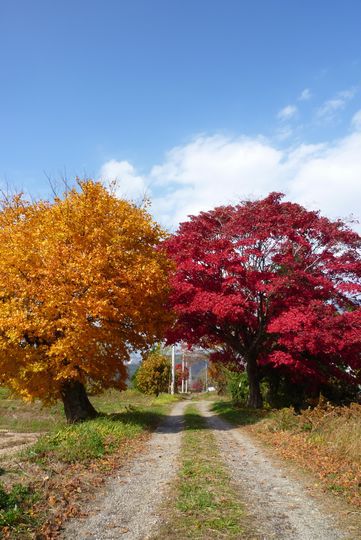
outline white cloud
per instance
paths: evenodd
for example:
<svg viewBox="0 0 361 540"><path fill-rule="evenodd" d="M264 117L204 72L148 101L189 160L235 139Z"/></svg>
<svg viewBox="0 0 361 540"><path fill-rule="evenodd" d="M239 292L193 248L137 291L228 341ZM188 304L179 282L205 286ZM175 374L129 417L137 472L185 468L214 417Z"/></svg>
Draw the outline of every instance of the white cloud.
<svg viewBox="0 0 361 540"><path fill-rule="evenodd" d="M298 101L305 101L310 100L312 96L311 92L309 88L305 88L301 93L298 99L300 100Z"/></svg>
<svg viewBox="0 0 361 540"><path fill-rule="evenodd" d="M355 130L361 130L361 109L355 113L352 119L352 126L353 126Z"/></svg>
<svg viewBox="0 0 361 540"><path fill-rule="evenodd" d="M293 105L287 105L287 106L280 110L277 116L279 119L283 121L288 120L292 118L296 115L297 111L297 107Z"/></svg>
<svg viewBox="0 0 361 540"><path fill-rule="evenodd" d="M347 89L338 93L338 96L343 99L348 100L352 99L356 94L357 93L357 89L356 87L352 87L349 89Z"/></svg>
<svg viewBox="0 0 361 540"><path fill-rule="evenodd" d="M335 218L346 218L352 215L360 220L361 180L361 133L355 132L333 144L328 144L323 146L307 159L303 160L296 169L294 174L287 183L287 193L289 197L311 209L319 209L327 216Z"/></svg>
<svg viewBox="0 0 361 540"><path fill-rule="evenodd" d="M334 117L335 112L344 108L346 103L344 99L339 98L335 98L327 101L319 108L317 114L318 116L323 118L328 117Z"/></svg>
<svg viewBox="0 0 361 540"><path fill-rule="evenodd" d="M153 167L150 177L154 192L161 193L153 198L154 211L163 223L176 223L185 219L187 215L197 213L201 210L212 208L216 205L231 203L245 196L261 196L268 188L269 183L274 185L278 184L277 168L282 156L281 152L262 139L232 138L219 135L213 137L201 136L184 146L173 148L166 156L164 163Z"/></svg>
<svg viewBox="0 0 361 540"><path fill-rule="evenodd" d="M118 195L125 198L136 199L143 197L146 191L146 186L144 178L141 176L137 175L133 165L126 161L117 161L113 159L105 163L102 167L100 173L100 178L105 182L116 181Z"/></svg>
<svg viewBox="0 0 361 540"><path fill-rule="evenodd" d="M356 95L357 91L355 87L350 88L350 89L338 92L333 98L326 101L320 106L317 112L317 115L319 119L330 121L336 117L337 112L343 110L349 101Z"/></svg>
<svg viewBox="0 0 361 540"><path fill-rule="evenodd" d="M288 199L302 204L311 209L320 209L323 214L332 218L347 217L353 214L360 219L361 181L361 127L361 110L353 118L353 132L337 141L311 145L301 144L282 150L266 138L229 137L222 135L209 136L203 135L194 139L187 144L173 148L167 153L163 162L154 166L145 178L136 176L134 169L128 162L108 162L102 170L106 170L120 163L127 163L128 178L138 178L140 184L143 188L146 182L151 185L152 213L165 226L173 229L190 214L196 214L202 210L208 210L218 205L227 204L234 204L243 199L267 196L270 191L283 191Z"/></svg>

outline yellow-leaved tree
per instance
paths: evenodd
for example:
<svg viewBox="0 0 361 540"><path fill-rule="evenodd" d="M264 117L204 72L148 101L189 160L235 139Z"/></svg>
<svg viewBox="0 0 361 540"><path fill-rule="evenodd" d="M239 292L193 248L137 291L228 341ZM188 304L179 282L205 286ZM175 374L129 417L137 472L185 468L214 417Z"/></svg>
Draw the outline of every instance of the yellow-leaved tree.
<svg viewBox="0 0 361 540"><path fill-rule="evenodd" d="M162 392L167 392L170 385L171 377L171 367L170 360L162 354L159 347L154 350L146 354L136 374L135 380L137 389L146 394L153 394L157 396Z"/></svg>
<svg viewBox="0 0 361 540"><path fill-rule="evenodd" d="M52 201L28 202L20 195L2 200L0 212L0 383L9 386L25 399L39 398L46 403L62 398L68 422L74 422L95 416L96 412L88 399L85 389L86 382L95 382L99 388L124 388L127 374L125 363L133 350L146 350L161 338L171 316L165 307L168 291L168 275L171 267L169 261L157 247L165 234L144 209L118 197L100 183L87 180L77 182L76 187Z"/></svg>

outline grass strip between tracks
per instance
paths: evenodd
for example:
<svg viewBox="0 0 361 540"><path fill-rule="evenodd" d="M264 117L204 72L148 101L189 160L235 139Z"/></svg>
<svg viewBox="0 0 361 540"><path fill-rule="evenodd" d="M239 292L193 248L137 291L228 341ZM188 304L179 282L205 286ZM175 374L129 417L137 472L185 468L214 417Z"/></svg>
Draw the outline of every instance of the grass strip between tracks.
<svg viewBox="0 0 361 540"><path fill-rule="evenodd" d="M234 538L254 538L248 531L248 520L241 502L232 484L230 476L224 465L218 449L214 434L207 427L206 419L198 413L196 406L190 404L185 410L185 428L182 444L180 470L174 487L176 500L172 499L173 506L165 510L167 517L166 523L162 525L155 538L199 539Z"/></svg>

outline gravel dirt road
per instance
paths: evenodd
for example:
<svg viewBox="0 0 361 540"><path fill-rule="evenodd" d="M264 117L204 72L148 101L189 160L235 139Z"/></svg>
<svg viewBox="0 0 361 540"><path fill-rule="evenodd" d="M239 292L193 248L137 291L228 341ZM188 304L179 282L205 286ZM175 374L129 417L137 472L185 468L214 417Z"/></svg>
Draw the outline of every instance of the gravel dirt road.
<svg viewBox="0 0 361 540"><path fill-rule="evenodd" d="M156 526L159 520L158 509L169 494L167 488L177 472L176 465L178 461L183 425L183 412L185 407L190 402L179 402L175 406L165 422L153 434L144 452L123 468L119 470L117 477L110 480L99 493L94 502L88 505L86 517L81 519L73 519L66 525L62 538L69 540L77 539L98 540L142 540L147 539Z"/></svg>
<svg viewBox="0 0 361 540"><path fill-rule="evenodd" d="M334 515L324 506L307 492L307 486L302 484L301 480L289 477L289 472L279 463L275 463L259 445L240 428L236 428L210 411L210 402L199 402L200 412L206 417L209 427L215 431L220 450L230 471L234 482L238 487L241 497L257 525L258 532L263 540L336 540L343 539L354 540L360 538L356 532L344 532L338 529Z"/></svg>
<svg viewBox="0 0 361 540"><path fill-rule="evenodd" d="M288 471L282 464L277 462L241 428L235 428L210 411L211 402L201 401L195 403L217 437L220 450L230 471L233 482L236 486L254 524L255 539L267 540L358 540L359 532L338 528L335 513L317 498L311 496L302 480L290 476ZM152 436L144 452L118 471L117 477L108 481L87 508L85 517L73 519L66 524L62 538L68 540L78 539L99 540L144 540L154 537L158 526L165 518L160 510L165 501L173 496L169 485L176 475L182 435L184 409L190 402L186 401L177 403L166 421Z"/></svg>

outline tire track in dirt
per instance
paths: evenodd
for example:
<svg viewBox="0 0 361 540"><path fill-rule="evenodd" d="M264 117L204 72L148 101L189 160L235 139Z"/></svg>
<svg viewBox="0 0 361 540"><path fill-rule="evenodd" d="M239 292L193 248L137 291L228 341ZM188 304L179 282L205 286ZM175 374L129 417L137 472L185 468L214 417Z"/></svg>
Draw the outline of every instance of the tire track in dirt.
<svg viewBox="0 0 361 540"><path fill-rule="evenodd" d="M335 516L322 507L319 502L308 494L305 486L301 482L289 477L286 470L279 465L274 463L261 448L257 446L247 434L240 428L236 428L210 411L212 403L203 401L198 403L200 411L206 418L209 426L214 432L217 438L220 450L231 473L233 481L238 487L242 499L250 514L253 518L264 540L355 540L359 535L354 536L342 531L337 528Z"/></svg>
<svg viewBox="0 0 361 540"><path fill-rule="evenodd" d="M120 538L124 540L144 540L150 538L160 519L159 510L164 500L169 494L167 487L176 475L184 421L183 414L188 402L179 402L174 407L165 421L153 434L146 447L145 451L119 470L116 478L109 479L92 502L84 509L87 513L86 518L74 518L66 524L61 538L69 540L77 539L98 540L114 540Z"/></svg>

